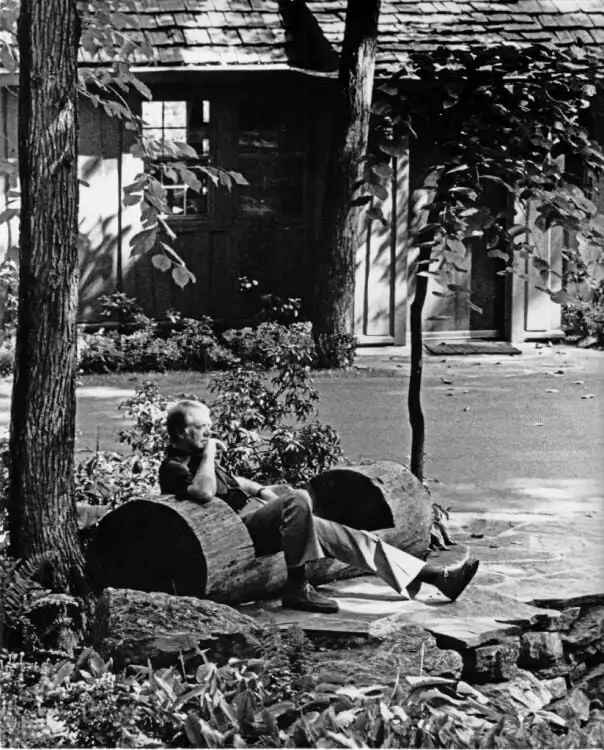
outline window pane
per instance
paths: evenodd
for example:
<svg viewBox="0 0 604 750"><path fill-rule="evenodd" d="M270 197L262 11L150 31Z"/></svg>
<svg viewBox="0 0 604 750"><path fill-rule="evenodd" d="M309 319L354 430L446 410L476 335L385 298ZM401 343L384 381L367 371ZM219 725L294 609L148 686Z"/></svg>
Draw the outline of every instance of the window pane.
<svg viewBox="0 0 604 750"><path fill-rule="evenodd" d="M163 103L164 107L164 128L181 128L186 130L187 126L187 103L183 101L167 101Z"/></svg>
<svg viewBox="0 0 604 750"><path fill-rule="evenodd" d="M239 189L240 210L245 213L275 213L294 218L302 216L303 204L303 172L304 162L302 157L283 155L275 158L253 157L240 158L239 171L248 179L249 185Z"/></svg>
<svg viewBox="0 0 604 750"><path fill-rule="evenodd" d="M166 140L185 143L188 141L186 128L167 128L167 126L164 130L164 136Z"/></svg>
<svg viewBox="0 0 604 750"><path fill-rule="evenodd" d="M142 104L142 116L145 128L162 128L163 120L163 103L160 101L144 101Z"/></svg>

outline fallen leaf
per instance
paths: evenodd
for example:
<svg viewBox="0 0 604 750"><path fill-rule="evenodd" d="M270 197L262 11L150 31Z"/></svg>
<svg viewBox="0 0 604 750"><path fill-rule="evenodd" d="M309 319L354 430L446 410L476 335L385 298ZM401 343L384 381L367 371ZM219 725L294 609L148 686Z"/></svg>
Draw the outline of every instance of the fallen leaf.
<svg viewBox="0 0 604 750"><path fill-rule="evenodd" d="M581 396L581 399L594 399L596 395L592 394L585 394Z"/></svg>

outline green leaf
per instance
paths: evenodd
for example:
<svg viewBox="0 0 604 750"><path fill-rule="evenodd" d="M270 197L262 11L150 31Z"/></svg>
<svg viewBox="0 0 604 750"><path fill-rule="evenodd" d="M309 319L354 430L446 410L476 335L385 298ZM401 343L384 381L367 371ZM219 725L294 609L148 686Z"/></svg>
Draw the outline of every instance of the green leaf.
<svg viewBox="0 0 604 750"><path fill-rule="evenodd" d="M202 184L198 177L189 169L183 171L181 176L183 181L185 185L196 192L200 191L202 187Z"/></svg>
<svg viewBox="0 0 604 750"><path fill-rule="evenodd" d="M390 179L393 177L394 173L393 169L389 164L385 163L379 163L369 166L372 172L380 177Z"/></svg>
<svg viewBox="0 0 604 750"><path fill-rule="evenodd" d="M133 249L133 253L139 254L144 253L150 250L155 246L157 238L157 227L150 227L152 228L142 230L133 236L130 241L130 245Z"/></svg>
<svg viewBox="0 0 604 750"><path fill-rule="evenodd" d="M511 192L513 191L513 187L507 182L500 177L493 175L481 175L480 182L484 180L494 182L501 185Z"/></svg>
<svg viewBox="0 0 604 750"><path fill-rule="evenodd" d="M408 152L408 144L406 139L401 138L390 141L383 141L379 143L378 148L384 153L395 158L402 157Z"/></svg>
<svg viewBox="0 0 604 750"><path fill-rule="evenodd" d="M446 173L448 175L463 171L467 171L469 169L469 165L465 164L462 164L447 170Z"/></svg>
<svg viewBox="0 0 604 750"><path fill-rule="evenodd" d="M151 261L154 267L161 271L169 271L172 267L172 262L165 255L161 254L156 255L152 256Z"/></svg>
<svg viewBox="0 0 604 750"><path fill-rule="evenodd" d="M61 665L56 672L52 680L52 686L55 688L60 687L63 683L68 681L73 673L76 665L69 661L64 661Z"/></svg>
<svg viewBox="0 0 604 750"><path fill-rule="evenodd" d="M514 239L528 233L528 229L526 225L522 224L516 224L509 229L508 233L511 238Z"/></svg>
<svg viewBox="0 0 604 750"><path fill-rule="evenodd" d="M132 206L138 204L142 199L144 195L140 194L132 193L125 196L123 200L123 205L126 207Z"/></svg>
<svg viewBox="0 0 604 750"><path fill-rule="evenodd" d="M548 261L538 256L533 255L532 260L532 264L539 272L543 274L549 272L550 268Z"/></svg>
<svg viewBox="0 0 604 750"><path fill-rule="evenodd" d="M502 251L497 248L487 251L487 256L491 258L497 258L509 262L510 258L509 254Z"/></svg>
<svg viewBox="0 0 604 750"><path fill-rule="evenodd" d="M374 183L367 183L366 186L367 191L379 199L383 201L387 200L389 195L387 189L382 186L382 185Z"/></svg>
<svg viewBox="0 0 604 750"><path fill-rule="evenodd" d="M470 294L470 290L468 288L455 283L448 283L447 288L452 291L457 293L466 295Z"/></svg>
<svg viewBox="0 0 604 750"><path fill-rule="evenodd" d="M467 249L464 243L459 240L455 238L447 238L445 241L446 247L452 252L465 257L467 253Z"/></svg>
<svg viewBox="0 0 604 750"><path fill-rule="evenodd" d="M197 159L198 157L198 153L191 145L184 142L174 141L174 145L178 151L180 155L184 156L188 158Z"/></svg>
<svg viewBox="0 0 604 750"><path fill-rule="evenodd" d="M365 205L369 203L373 200L372 196L367 195L363 195L355 198L352 200L350 205L356 207Z"/></svg>
<svg viewBox="0 0 604 750"><path fill-rule="evenodd" d="M178 266L172 269L172 277L174 281L180 288L184 288L188 283L196 281L195 277L186 267Z"/></svg>
<svg viewBox="0 0 604 750"><path fill-rule="evenodd" d="M383 226L388 226L388 222L385 217L381 205L376 205L367 209L366 214L367 218L371 220L376 220L381 222Z"/></svg>
<svg viewBox="0 0 604 750"><path fill-rule="evenodd" d="M577 298L568 293L568 291L564 289L559 290L551 293L550 297L553 302L560 305L575 304L578 302Z"/></svg>
<svg viewBox="0 0 604 750"><path fill-rule="evenodd" d="M236 185L243 186L247 186L250 184L247 180L240 172L229 170L229 174Z"/></svg>
<svg viewBox="0 0 604 750"><path fill-rule="evenodd" d="M449 193L452 193L456 195L462 195L467 197L474 201L477 200L478 196L477 192L473 189L468 187L460 186L456 186L449 188Z"/></svg>

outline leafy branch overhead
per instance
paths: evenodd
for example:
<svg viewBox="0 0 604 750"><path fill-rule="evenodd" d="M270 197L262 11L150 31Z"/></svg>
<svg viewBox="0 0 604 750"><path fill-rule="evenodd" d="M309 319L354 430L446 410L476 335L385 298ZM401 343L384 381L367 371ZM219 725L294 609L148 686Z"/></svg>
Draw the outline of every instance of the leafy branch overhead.
<svg viewBox="0 0 604 750"><path fill-rule="evenodd" d="M159 141L145 136L139 103L153 99L151 91L135 72L135 66L154 62L154 51L140 32L136 14L142 2L131 0L96 0L92 2L78 2L81 23L80 64L78 79L78 93L96 108L102 109L107 116L121 120L125 128L134 133L134 142L129 152L143 162L144 170L136 175L132 183L123 187L123 203L125 207L141 204L141 229L131 237L130 244L132 256L157 251L152 258L153 265L160 270L170 272L175 283L182 287L196 280L174 248L176 236L168 223L173 211L169 205L163 181L165 177L199 194L206 179L218 188L232 189L233 184L248 185L240 173L207 163L200 163L200 156L190 144L168 140ZM6 0L0 8L0 30L4 32L0 44L0 66L15 74L19 66L16 35L20 4L18 0ZM7 175L13 188L8 197L8 208L0 214L0 224L19 216L20 195L17 190L17 169L13 161L0 161L0 174ZM151 163L161 154L159 174L150 172Z"/></svg>
<svg viewBox="0 0 604 750"><path fill-rule="evenodd" d="M373 108L376 135L373 148L366 160L363 185L357 203L369 203L368 218L386 223L382 206L392 186L391 158L407 156L409 139L419 141L436 156L422 172L420 183L430 198L423 206L426 219L412 241L421 252L419 274L435 278L443 287L434 293L447 298L465 294L467 304L478 311L465 288L454 282L457 274L467 272L471 251L483 246L488 256L500 262L499 275L514 273L526 281L530 263L545 281L539 288L559 304L571 301L561 279L555 292L546 281L554 272L538 250L535 233L562 226L574 240L565 251L570 258L580 252L591 257L592 267L602 263L604 224L590 195L604 169L602 147L590 138L588 129L589 109L601 88L600 78L604 60L595 53L578 47L565 51L541 44L525 48L506 45L463 50L439 49L435 53L411 53L407 65L377 87Z"/></svg>

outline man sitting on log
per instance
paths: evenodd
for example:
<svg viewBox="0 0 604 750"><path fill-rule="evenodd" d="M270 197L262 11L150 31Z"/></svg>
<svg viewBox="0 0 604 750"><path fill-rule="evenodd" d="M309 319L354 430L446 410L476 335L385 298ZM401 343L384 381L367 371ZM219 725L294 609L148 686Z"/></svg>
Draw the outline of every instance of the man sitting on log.
<svg viewBox="0 0 604 750"><path fill-rule="evenodd" d="M313 515L312 490L291 490L281 496L255 481L227 474L216 461L217 449L224 449L223 443L211 436L212 424L209 410L202 402L180 401L168 411L167 422L170 445L159 472L160 487L163 494L169 494L205 503L216 497L225 501L241 518L252 538L257 556L284 552L288 576L282 599L283 607L326 613L338 612L337 602L317 592L306 579L305 564L310 561L330 557L378 575L400 594L408 589L417 591L422 582L433 584L453 602L462 593L477 571L479 561L470 561L454 570L435 567L384 542L372 533L354 529Z"/></svg>

